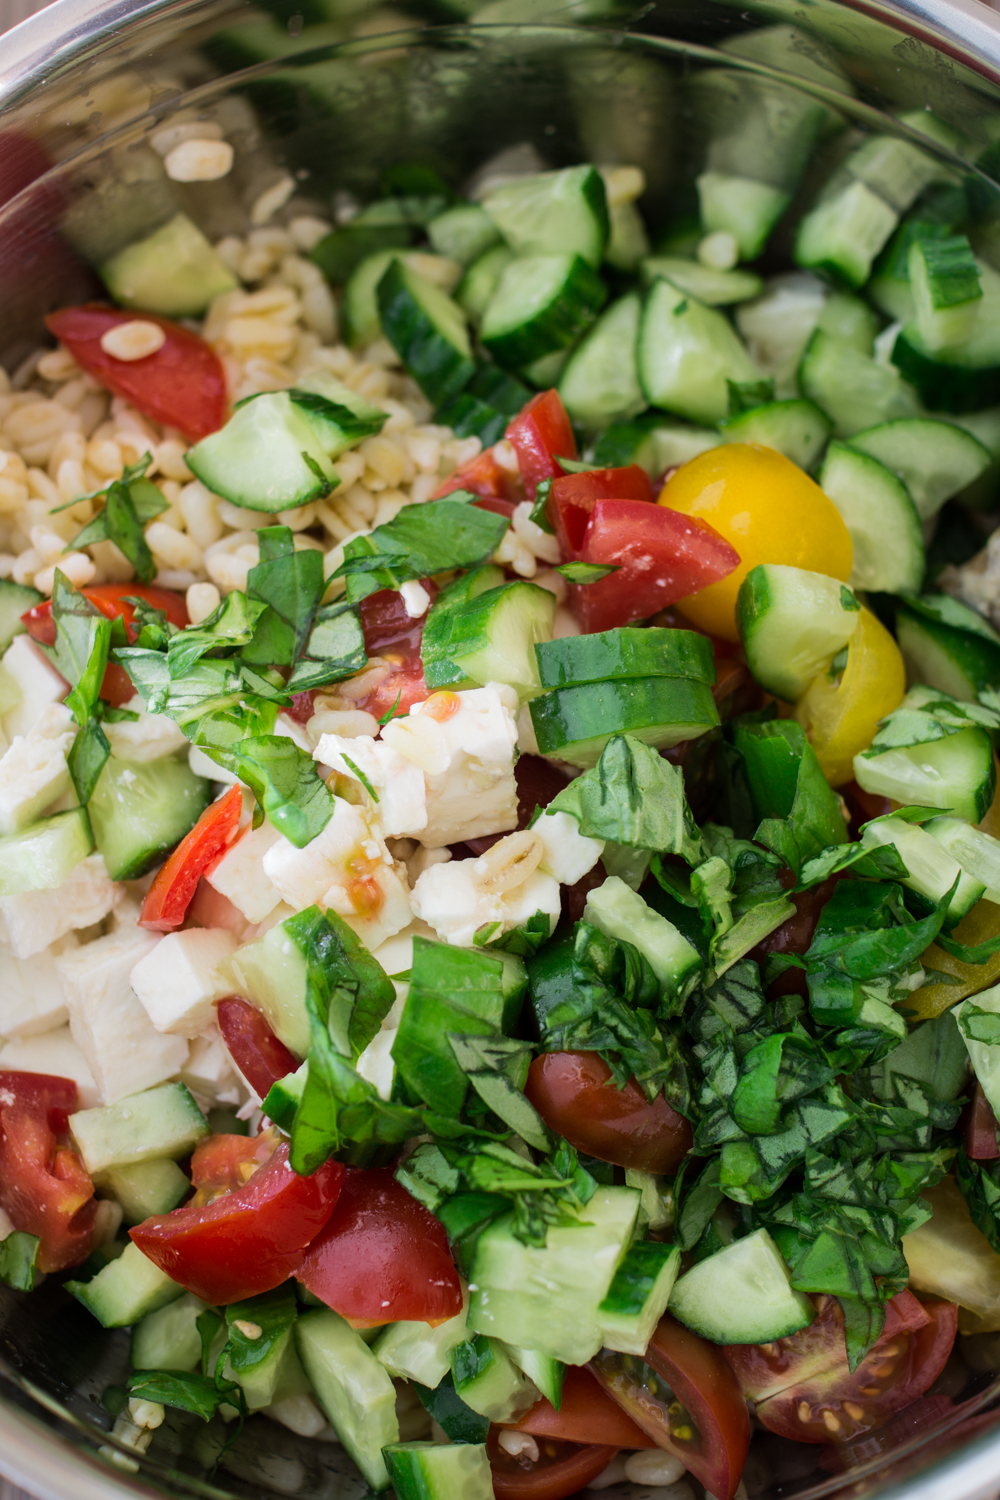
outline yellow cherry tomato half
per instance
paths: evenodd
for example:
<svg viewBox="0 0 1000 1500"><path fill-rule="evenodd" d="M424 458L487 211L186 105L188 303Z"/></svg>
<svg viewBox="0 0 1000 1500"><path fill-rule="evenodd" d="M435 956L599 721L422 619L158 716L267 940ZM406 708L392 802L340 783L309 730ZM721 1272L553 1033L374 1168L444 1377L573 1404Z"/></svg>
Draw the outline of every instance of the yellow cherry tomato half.
<svg viewBox="0 0 1000 1500"><path fill-rule="evenodd" d="M878 721L898 707L905 693L905 668L901 654L892 636L868 609L861 608L859 622L849 643L846 666L838 680L825 671L815 678L795 707L795 716L811 741L827 781L836 788L853 779L853 757L872 743Z"/></svg>
<svg viewBox="0 0 1000 1500"><path fill-rule="evenodd" d="M729 576L678 602L676 608L696 626L714 636L737 643L735 604L739 588L749 569L764 563L791 565L847 581L852 569L853 545L846 527L834 504L803 470L778 451L753 444L731 444L707 451L679 468L663 487L658 503L709 524L733 546L742 558L739 566Z"/></svg>

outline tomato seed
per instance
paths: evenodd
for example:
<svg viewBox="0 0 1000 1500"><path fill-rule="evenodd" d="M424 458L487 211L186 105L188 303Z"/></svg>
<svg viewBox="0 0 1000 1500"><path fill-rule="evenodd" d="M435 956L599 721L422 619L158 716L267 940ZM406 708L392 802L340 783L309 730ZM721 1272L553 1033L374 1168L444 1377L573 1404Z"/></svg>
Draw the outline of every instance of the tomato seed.
<svg viewBox="0 0 1000 1500"><path fill-rule="evenodd" d="M864 1408L856 1403L844 1401L844 1409L849 1416L855 1421L861 1421L864 1416Z"/></svg>
<svg viewBox="0 0 1000 1500"><path fill-rule="evenodd" d="M841 1430L841 1422L830 1409L824 1409L821 1414L824 1425L829 1432L834 1433Z"/></svg>

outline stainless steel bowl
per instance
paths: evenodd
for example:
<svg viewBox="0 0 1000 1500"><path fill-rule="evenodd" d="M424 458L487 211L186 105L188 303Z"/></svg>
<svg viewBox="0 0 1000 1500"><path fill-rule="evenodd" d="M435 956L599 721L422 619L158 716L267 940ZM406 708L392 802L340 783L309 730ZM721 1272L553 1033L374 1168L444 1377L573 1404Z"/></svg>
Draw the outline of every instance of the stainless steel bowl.
<svg viewBox="0 0 1000 1500"><path fill-rule="evenodd" d="M271 0L259 11L247 0L58 0L0 40L0 200L15 193L0 211L0 362L16 373L44 339L44 313L98 290L87 260L100 260L184 209L212 236L248 228L251 206L273 182L289 177L295 193L284 211L328 210L335 191L373 194L381 169L402 161L431 163L458 181L498 150L527 141L552 165L586 159L642 165L654 214L682 198L700 164L698 125L685 103L684 81L707 65L757 72L832 101L863 126L899 131L883 111L925 105L983 143L1000 138L1000 19L976 0L498 0L396 0L399 8L375 10L367 0ZM127 1373L127 1335L103 1330L51 1279L31 1297L0 1288L0 1470L43 1500L126 1500L155 1495L356 1500L365 1487L337 1444L299 1438L265 1418L254 1418L212 1476L219 1434L173 1412L134 1473L113 1465L108 1456L112 1419L101 1398ZM1000 1333L966 1338L934 1390L881 1434L845 1453L756 1436L745 1478L749 1500L876 1494L918 1500L989 1500L1000 1486ZM154 128L181 108L225 109L238 164L223 184L169 183L147 141ZM713 50L727 35L786 20L833 49L855 86L856 100ZM641 1500L639 1488L604 1490L605 1500ZM262 34L286 54L260 61ZM53 165L36 180L40 143Z"/></svg>

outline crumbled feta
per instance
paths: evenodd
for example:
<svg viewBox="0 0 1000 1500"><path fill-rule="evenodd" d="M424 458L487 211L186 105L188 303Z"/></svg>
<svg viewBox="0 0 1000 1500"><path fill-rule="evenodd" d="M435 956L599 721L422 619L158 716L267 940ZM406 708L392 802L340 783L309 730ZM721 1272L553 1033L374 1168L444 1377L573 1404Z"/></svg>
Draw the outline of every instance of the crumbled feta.
<svg viewBox="0 0 1000 1500"><path fill-rule="evenodd" d="M239 778L228 770L217 764L200 749L196 746L191 746L188 755L188 764L192 773L202 778L229 786L239 782Z"/></svg>
<svg viewBox="0 0 1000 1500"><path fill-rule="evenodd" d="M382 1099L388 1101L391 1096L395 1075L395 1066L391 1050L396 1038L405 1002L405 988L382 1021L380 1030L360 1055L356 1064L356 1072L374 1086Z"/></svg>
<svg viewBox="0 0 1000 1500"><path fill-rule="evenodd" d="M422 617L427 611L431 602L428 592L419 581L409 581L402 584L399 590L408 618L415 619Z"/></svg>
<svg viewBox="0 0 1000 1500"><path fill-rule="evenodd" d="M405 972L412 968L414 938L418 936L433 939L435 934L428 924L419 920L414 920L404 929L393 936L371 953L388 976Z"/></svg>
<svg viewBox="0 0 1000 1500"><path fill-rule="evenodd" d="M158 1033L132 988L129 977L137 962L160 943L159 936L136 927L124 928L60 956L56 962L64 987L73 1037L84 1054L105 1105L176 1076L188 1058L188 1041L182 1037Z"/></svg>
<svg viewBox="0 0 1000 1500"><path fill-rule="evenodd" d="M0 759L0 834L9 835L26 827L70 787L70 777L66 758L75 738L76 726L72 713L62 703L49 703L39 715L33 728L25 735L18 735Z"/></svg>
<svg viewBox="0 0 1000 1500"><path fill-rule="evenodd" d="M426 792L423 772L420 766L404 758L389 742L366 737L352 738L325 733L318 742L314 755L317 761L344 775L351 777L362 787L358 777L359 770L367 780L378 799L370 803L386 838L415 834L427 824Z"/></svg>
<svg viewBox="0 0 1000 1500"><path fill-rule="evenodd" d="M545 850L540 867L555 877L561 884L573 885L593 868L604 852L605 841L584 836L580 833L578 820L566 812L558 811L554 813L543 813L535 822L532 829L542 840Z"/></svg>
<svg viewBox="0 0 1000 1500"><path fill-rule="evenodd" d="M138 713L138 720L115 722L105 721L103 727L113 754L121 760L136 762L148 762L171 755L188 746L188 741L178 725L165 714L153 714L146 711L143 699L136 694L125 706L127 710Z"/></svg>
<svg viewBox="0 0 1000 1500"><path fill-rule="evenodd" d="M0 947L0 1037L12 1038L44 1033L64 1025L67 1019L67 1009L61 981L55 965L56 952L50 949L26 959L18 959ZM76 936L68 935L58 946L61 952L76 945Z"/></svg>
<svg viewBox="0 0 1000 1500"><path fill-rule="evenodd" d="M312 753L312 744L306 731L305 726L286 713L279 713L275 725L273 732L277 735L290 738L301 749L310 754Z"/></svg>
<svg viewBox="0 0 1000 1500"><path fill-rule="evenodd" d="M143 956L131 971L130 983L157 1032L192 1038L199 1036L214 1020L214 1002L231 993L231 988L220 976L217 966L236 949L236 937L230 930L219 928L192 928L167 934L155 948Z"/></svg>
<svg viewBox="0 0 1000 1500"><path fill-rule="evenodd" d="M83 929L103 920L121 897L124 888L109 879L101 855L95 853L79 863L60 887L0 897L0 935L18 959L28 958L43 951L68 932Z"/></svg>
<svg viewBox="0 0 1000 1500"><path fill-rule="evenodd" d="M453 857L450 849L446 846L431 848L418 845L414 853L405 860L411 887L425 870L436 864L447 863Z"/></svg>
<svg viewBox="0 0 1000 1500"><path fill-rule="evenodd" d="M3 733L11 741L18 735L28 735L45 708L64 699L69 688L62 677L35 646L27 634L15 637L2 658L2 663L21 691L21 701L3 716Z"/></svg>
<svg viewBox="0 0 1000 1500"><path fill-rule="evenodd" d="M209 1108L219 1105L241 1106L247 1098L247 1089L241 1085L240 1076L217 1026L213 1023L202 1036L192 1041L188 1058L181 1071L181 1080L196 1096L203 1108L206 1103Z"/></svg>
<svg viewBox="0 0 1000 1500"><path fill-rule="evenodd" d="M77 1084L80 1108L91 1108L103 1102L87 1060L71 1033L68 1026L39 1035L17 1038L0 1047L0 1069L31 1072L72 1079Z"/></svg>
<svg viewBox="0 0 1000 1500"><path fill-rule="evenodd" d="M519 885L501 892L485 890L477 880L479 859L467 859L434 865L419 877L410 897L413 912L430 925L440 939L457 946L471 946L478 928L498 923L496 936L526 921L540 909L550 917L550 931L554 929L560 913L560 883L551 875L537 868Z"/></svg>
<svg viewBox="0 0 1000 1500"><path fill-rule="evenodd" d="M333 815L321 833L301 850L281 836L263 856L263 869L285 900L296 911L315 904L337 911L371 951L411 922L405 867L392 859L377 821L368 809L335 798Z"/></svg>
<svg viewBox="0 0 1000 1500"><path fill-rule="evenodd" d="M258 923L269 915L282 898L263 868L263 856L282 836L266 821L257 829L248 828L228 847L205 877L207 883L230 901L250 923Z"/></svg>

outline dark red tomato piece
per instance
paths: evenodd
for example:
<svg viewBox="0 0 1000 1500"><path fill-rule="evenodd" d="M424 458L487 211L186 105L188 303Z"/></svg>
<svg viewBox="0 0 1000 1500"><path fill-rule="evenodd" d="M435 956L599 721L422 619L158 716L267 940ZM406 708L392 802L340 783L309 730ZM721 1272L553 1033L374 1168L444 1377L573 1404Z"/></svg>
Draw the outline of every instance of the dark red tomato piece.
<svg viewBox="0 0 1000 1500"><path fill-rule="evenodd" d="M296 722L304 724L311 718L314 712L314 704L315 690L309 690L304 692L293 694L291 702L285 711Z"/></svg>
<svg viewBox="0 0 1000 1500"><path fill-rule="evenodd" d="M50 169L52 164L48 154L41 144L32 137L19 131L11 130L0 133L0 205L6 204Z"/></svg>
<svg viewBox="0 0 1000 1500"><path fill-rule="evenodd" d="M886 1331L854 1372L849 1371L840 1305L833 1297L817 1298L817 1319L799 1333L763 1346L727 1346L725 1353L747 1396L755 1401L758 1420L771 1431L799 1442L826 1444L854 1440L874 1430L925 1392L939 1375L952 1349L957 1329L957 1309L953 1303L921 1302L904 1290L886 1305Z"/></svg>
<svg viewBox="0 0 1000 1500"><path fill-rule="evenodd" d="M505 435L517 454L522 482L528 498L534 501L537 485L547 478L554 478L565 473L558 458L577 459L576 441L570 421L557 391L553 389L535 395L509 425Z"/></svg>
<svg viewBox="0 0 1000 1500"><path fill-rule="evenodd" d="M16 1228L40 1238L38 1267L47 1273L79 1264L89 1254L97 1208L93 1184L77 1153L67 1145L68 1116L78 1108L78 1088L72 1080L27 1072L0 1071L0 1205Z"/></svg>
<svg viewBox="0 0 1000 1500"><path fill-rule="evenodd" d="M583 545L588 521L598 499L627 499L652 503L654 498L651 483L645 471L636 464L625 467L595 470L583 473L561 475L553 480L547 505L547 514L555 530L564 558L577 558Z"/></svg>
<svg viewBox="0 0 1000 1500"><path fill-rule="evenodd" d="M593 1375L583 1367L568 1366L565 1372L560 1410L556 1409L544 1398L511 1427L535 1435L583 1444L591 1443L627 1449L652 1448L657 1445L605 1391Z"/></svg>
<svg viewBox="0 0 1000 1500"><path fill-rule="evenodd" d="M325 1225L337 1200L344 1174L343 1164L330 1160L310 1176L300 1176L288 1166L288 1147L284 1143L239 1186L201 1205L196 1201L161 1216L150 1218L130 1231L131 1238L143 1253L187 1290L215 1307L270 1291L298 1271L304 1249Z"/></svg>
<svg viewBox="0 0 1000 1500"><path fill-rule="evenodd" d="M873 819L891 813L892 805L890 799L865 792L854 780L839 788L850 812L850 836L855 839L860 838L860 830L862 826Z"/></svg>
<svg viewBox="0 0 1000 1500"><path fill-rule="evenodd" d="M665 607L727 576L739 565L739 554L713 528L665 507L627 499L595 500L579 555L586 562L615 565L617 571L591 584L571 587L569 603L584 633L598 632L649 617Z"/></svg>
<svg viewBox="0 0 1000 1500"><path fill-rule="evenodd" d="M491 1427L487 1442L487 1452L491 1466L495 1500L564 1500L582 1490L601 1474L616 1455L615 1447L573 1444L550 1438L543 1438L538 1443L539 1457L534 1461L526 1454L512 1456L499 1446L499 1430Z"/></svg>
<svg viewBox="0 0 1000 1500"><path fill-rule="evenodd" d="M673 1173L694 1142L690 1124L669 1105L662 1094L651 1103L633 1078L620 1090L613 1081L611 1070L597 1052L553 1052L540 1055L531 1064L524 1092L547 1124L583 1152L623 1167L661 1173Z"/></svg>
<svg viewBox="0 0 1000 1500"><path fill-rule="evenodd" d="M297 1277L306 1287L356 1327L372 1327L399 1320L422 1321L434 1324L455 1316L462 1308L462 1290L442 1224L397 1182L391 1168L365 1169L349 1168L335 1214L304 1256Z"/></svg>
<svg viewBox="0 0 1000 1500"><path fill-rule="evenodd" d="M603 1349L589 1367L608 1392L653 1439L657 1445L674 1454L718 1500L732 1500L744 1468L750 1439L750 1424L746 1400L721 1348L692 1333L668 1314L659 1323L642 1360Z"/></svg>
<svg viewBox="0 0 1000 1500"><path fill-rule="evenodd" d="M753 948L747 956L752 960L760 964L769 953L803 955L810 945L823 907L832 895L840 877L832 876L809 891L792 893L790 898L795 906L795 913ZM792 967L777 979L771 987L770 994L807 993L804 970Z"/></svg>
<svg viewBox="0 0 1000 1500"><path fill-rule="evenodd" d="M498 513L510 515L514 506L525 498L518 475L505 468L498 462L493 449L489 448L476 457L458 468L440 485L431 498L441 499L458 490L465 490L480 497L481 502L493 501L504 502L507 507ZM494 509L491 504L484 508Z"/></svg>
<svg viewBox="0 0 1000 1500"><path fill-rule="evenodd" d="M274 1083L297 1069L300 1061L277 1037L261 1011L240 997L230 996L219 1001L216 1007L217 1019L224 1040L239 1070L262 1100Z"/></svg>
<svg viewBox="0 0 1000 1500"><path fill-rule="evenodd" d="M150 314L126 311L94 304L62 309L47 316L46 324L82 367L102 385L157 422L177 428L194 442L219 429L225 421L228 401L224 367L215 352L202 338L175 322ZM167 337L158 351L136 361L122 361L104 351L100 340L110 328L139 319L158 325Z"/></svg>
<svg viewBox="0 0 1000 1500"><path fill-rule="evenodd" d="M966 1153L971 1160L994 1160L1000 1157L1000 1144L998 1144L998 1123L994 1111L986 1098L981 1085L977 1082L973 1099L969 1108L966 1129Z"/></svg>
<svg viewBox="0 0 1000 1500"><path fill-rule="evenodd" d="M169 933L182 925L201 878L236 836L242 808L242 789L235 783L228 791L204 811L194 826L175 848L157 873L144 899L139 921L140 927Z"/></svg>
<svg viewBox="0 0 1000 1500"><path fill-rule="evenodd" d="M492 496L486 496L472 502L475 507L512 520L517 502Z"/></svg>
<svg viewBox="0 0 1000 1500"><path fill-rule="evenodd" d="M357 707L381 719L395 706L396 715L405 715L413 704L424 701L429 695L424 681L421 654L421 642L426 615L413 620L406 612L402 597L398 591L379 590L360 601L359 610L368 657L377 656L390 666L389 674L376 684L371 693L357 702ZM433 600L437 589L431 581L424 579L423 585Z"/></svg>

